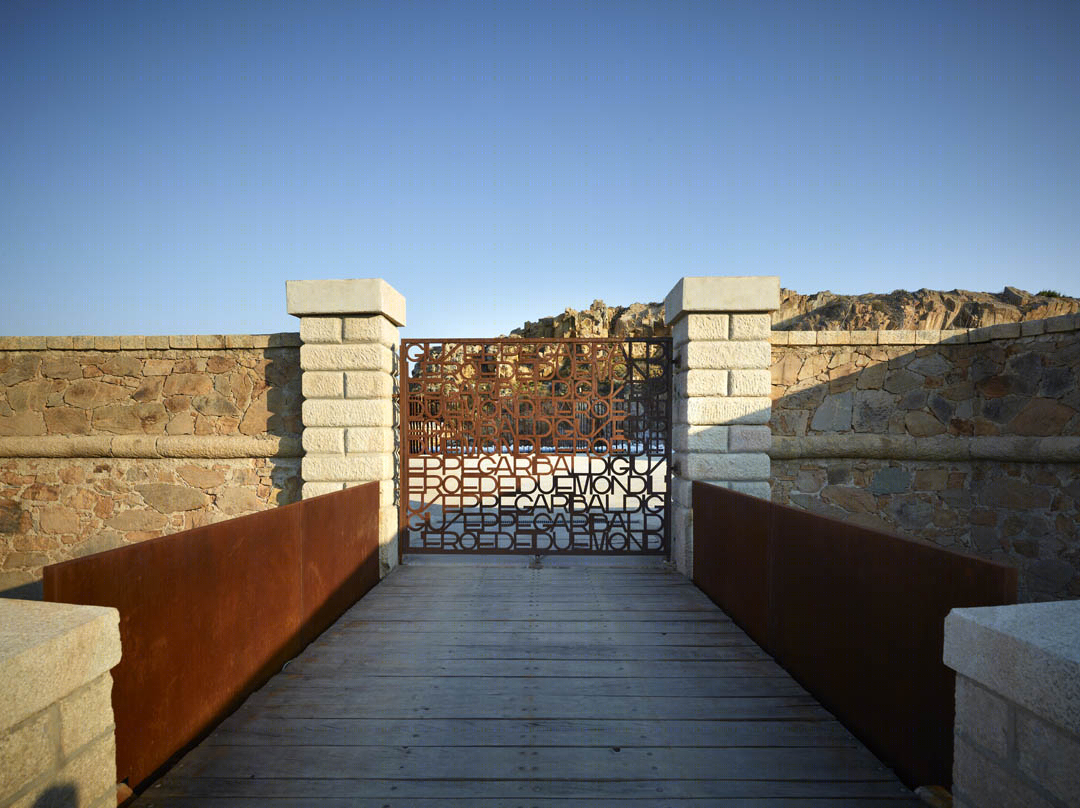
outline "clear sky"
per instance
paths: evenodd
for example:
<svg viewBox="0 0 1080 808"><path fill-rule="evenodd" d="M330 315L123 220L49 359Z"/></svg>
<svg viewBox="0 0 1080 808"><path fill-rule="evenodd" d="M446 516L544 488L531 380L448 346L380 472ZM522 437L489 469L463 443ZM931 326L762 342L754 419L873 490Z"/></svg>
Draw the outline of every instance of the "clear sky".
<svg viewBox="0 0 1080 808"><path fill-rule="evenodd" d="M383 277L408 298L408 336L489 336L600 297L612 305L661 299L681 275L777 274L789 289L854 293L923 288L999 291L1006 285L1080 293L1080 2L770 0L686 2L228 2L3 1L0 11L0 334L261 333L298 328L285 311L285 279Z"/></svg>

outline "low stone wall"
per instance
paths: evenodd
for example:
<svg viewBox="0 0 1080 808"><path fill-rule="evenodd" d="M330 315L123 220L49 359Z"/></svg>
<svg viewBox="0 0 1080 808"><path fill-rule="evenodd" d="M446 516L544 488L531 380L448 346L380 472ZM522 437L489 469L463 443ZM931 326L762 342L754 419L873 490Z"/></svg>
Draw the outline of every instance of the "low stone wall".
<svg viewBox="0 0 1080 808"><path fill-rule="evenodd" d="M298 500L300 496L301 397L298 334L138 337L40 337L0 338L0 589L34 597L43 565Z"/></svg>
<svg viewBox="0 0 1080 808"><path fill-rule="evenodd" d="M91 808L113 808L117 801L117 792L111 670L120 660L119 615L114 608L0 600L0 737L0 808L11 806L87 806Z"/></svg>
<svg viewBox="0 0 1080 808"><path fill-rule="evenodd" d="M917 537L1019 565L1021 600L1041 600L1080 596L1080 317L1069 316L965 331L773 332L772 496L775 501Z"/></svg>

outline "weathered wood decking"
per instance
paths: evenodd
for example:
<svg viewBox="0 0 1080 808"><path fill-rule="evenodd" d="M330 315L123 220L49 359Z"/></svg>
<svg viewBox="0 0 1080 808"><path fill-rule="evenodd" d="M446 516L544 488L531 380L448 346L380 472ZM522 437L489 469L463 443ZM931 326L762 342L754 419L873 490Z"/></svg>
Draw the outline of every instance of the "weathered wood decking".
<svg viewBox="0 0 1080 808"><path fill-rule="evenodd" d="M379 808L549 806L880 806L922 805L887 770L684 577L661 569L582 566L528 570L524 559L516 566L417 565L398 568L138 800L138 806L347 806Z"/></svg>

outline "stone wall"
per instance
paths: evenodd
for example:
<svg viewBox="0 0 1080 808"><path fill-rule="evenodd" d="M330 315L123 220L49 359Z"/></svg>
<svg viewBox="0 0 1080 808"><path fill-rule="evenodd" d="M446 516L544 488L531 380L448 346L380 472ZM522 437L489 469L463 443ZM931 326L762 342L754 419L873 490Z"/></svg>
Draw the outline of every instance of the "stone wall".
<svg viewBox="0 0 1080 808"><path fill-rule="evenodd" d="M267 335L0 338L0 590L33 597L42 565L299 500L301 397L298 334Z"/></svg>
<svg viewBox="0 0 1080 808"><path fill-rule="evenodd" d="M959 331L773 332L772 496L775 501L899 532L1018 564L1022 600L1080 597L1080 320L1072 316Z"/></svg>

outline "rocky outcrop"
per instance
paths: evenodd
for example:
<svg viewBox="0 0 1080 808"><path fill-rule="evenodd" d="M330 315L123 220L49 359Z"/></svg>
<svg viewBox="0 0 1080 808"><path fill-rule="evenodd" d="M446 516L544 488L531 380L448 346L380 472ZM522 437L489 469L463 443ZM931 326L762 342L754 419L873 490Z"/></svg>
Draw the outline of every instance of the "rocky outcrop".
<svg viewBox="0 0 1080 808"><path fill-rule="evenodd" d="M628 306L608 307L600 300L594 300L590 308L580 311L567 307L562 314L542 318L536 322L526 322L524 326L511 332L511 336L526 338L556 338L573 337L584 338L607 337L645 337L670 335L670 329L664 325L664 308L662 303L634 303Z"/></svg>
<svg viewBox="0 0 1080 808"><path fill-rule="evenodd" d="M836 295L827 291L806 295L782 288L780 309L773 314L773 329L782 331L859 330L941 330L970 328L1048 318L1080 312L1080 299L1033 294L1007 286L1002 293L920 290L914 292L896 291L888 294ZM634 337L667 336L671 332L664 324L663 304L654 302L611 307L596 299L588 309L579 310L568 308L561 314L526 323L510 335L526 338L630 336Z"/></svg>
<svg viewBox="0 0 1080 808"><path fill-rule="evenodd" d="M973 292L961 290L941 291L923 289L913 292L897 291L887 294L835 295L827 291L805 296L790 290L781 290L781 307L773 316L773 330L806 331L831 330L942 330L971 328L1041 319L1080 312L1080 301L1074 298L1036 295L1007 286L1002 293Z"/></svg>

